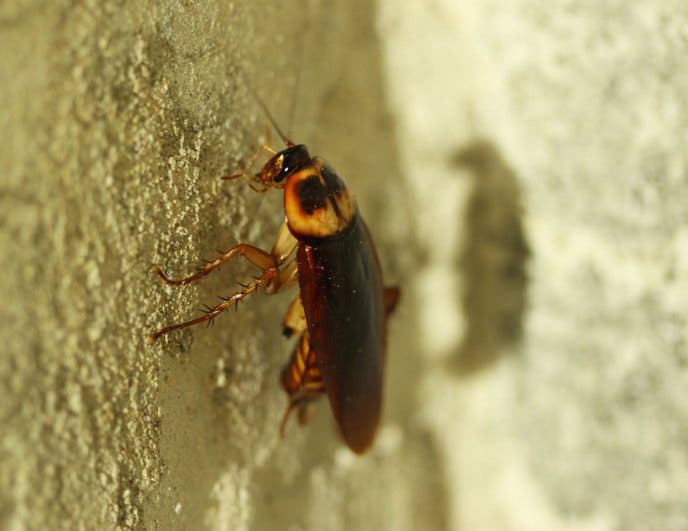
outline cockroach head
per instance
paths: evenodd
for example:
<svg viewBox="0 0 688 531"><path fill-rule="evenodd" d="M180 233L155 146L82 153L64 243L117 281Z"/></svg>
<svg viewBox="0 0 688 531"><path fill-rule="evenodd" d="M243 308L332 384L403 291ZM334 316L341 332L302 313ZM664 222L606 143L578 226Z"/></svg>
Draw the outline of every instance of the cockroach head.
<svg viewBox="0 0 688 531"><path fill-rule="evenodd" d="M311 158L305 145L293 145L281 151L273 156L264 166L259 176L260 181L267 185L276 184L280 183L290 175L307 165L310 164Z"/></svg>

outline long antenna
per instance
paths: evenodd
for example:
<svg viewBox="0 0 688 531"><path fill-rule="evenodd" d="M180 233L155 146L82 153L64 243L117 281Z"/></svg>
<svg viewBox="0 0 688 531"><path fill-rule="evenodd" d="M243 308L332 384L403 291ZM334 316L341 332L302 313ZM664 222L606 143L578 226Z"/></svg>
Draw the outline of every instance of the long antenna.
<svg viewBox="0 0 688 531"><path fill-rule="evenodd" d="M252 84L242 68L238 65L235 66L239 71L245 82L251 91L252 95L266 115L269 121L287 147L291 147L295 145L295 143L285 135L277 123L272 114Z"/></svg>
<svg viewBox="0 0 688 531"><path fill-rule="evenodd" d="M255 90L256 89L252 89L254 97L264 112L267 116L269 121L287 147L291 147L296 144L284 134L276 122L276 121L264 102Z"/></svg>
<svg viewBox="0 0 688 531"><path fill-rule="evenodd" d="M294 84L291 110L290 114L289 129L290 134L294 134L294 126L298 100L298 96L306 47L306 37L310 30L310 3L308 0L304 0L306 16L302 29L300 32L301 37L300 42L300 47L296 71L296 76Z"/></svg>
<svg viewBox="0 0 688 531"><path fill-rule="evenodd" d="M303 49L297 67L296 78L294 86L294 94L292 98L292 106L290 114L289 129L293 135L298 95L299 87L300 83L302 59L303 53Z"/></svg>

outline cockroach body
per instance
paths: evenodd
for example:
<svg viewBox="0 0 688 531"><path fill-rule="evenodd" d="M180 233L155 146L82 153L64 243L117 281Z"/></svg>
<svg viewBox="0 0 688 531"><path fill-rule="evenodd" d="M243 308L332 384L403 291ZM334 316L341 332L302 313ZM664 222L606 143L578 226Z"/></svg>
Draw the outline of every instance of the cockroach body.
<svg viewBox="0 0 688 531"><path fill-rule="evenodd" d="M224 179L248 178L258 185L258 191L284 189L285 218L271 253L246 244L237 244L191 276L180 280L170 280L157 265L153 270L166 284L181 285L198 280L238 254L242 255L263 271L262 275L219 304L206 310L205 315L189 321L159 329L149 336L152 341L166 333L212 319L261 287L272 294L298 282L300 292L289 308L282 322L285 335L301 334L290 361L281 372L281 383L290 400L279 428L282 433L291 412L296 409L301 425L306 421L309 403L326 393L344 441L353 452L362 453L372 444L381 414L387 317L397 303L399 292L397 287L384 289L380 265L372 238L359 212L356 200L343 181L322 158L311 157L305 145L296 145L283 134L265 108L272 123L288 147L272 156L257 175L242 173ZM296 258L289 261L295 249Z"/></svg>

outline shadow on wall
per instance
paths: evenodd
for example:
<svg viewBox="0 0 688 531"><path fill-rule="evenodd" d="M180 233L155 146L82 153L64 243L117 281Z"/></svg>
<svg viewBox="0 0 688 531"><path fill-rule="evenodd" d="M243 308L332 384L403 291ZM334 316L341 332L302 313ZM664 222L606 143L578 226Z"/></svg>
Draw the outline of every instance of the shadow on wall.
<svg viewBox="0 0 688 531"><path fill-rule="evenodd" d="M495 146L487 141L477 141L457 153L453 162L459 167L468 171L474 180L474 188L467 206L465 223L466 243L459 263L464 275L463 310L467 320L467 327L463 342L451 365L463 375L485 368L512 349L521 337L523 316L526 305L528 281L526 267L530 252L522 222L523 213L518 182L514 173Z"/></svg>

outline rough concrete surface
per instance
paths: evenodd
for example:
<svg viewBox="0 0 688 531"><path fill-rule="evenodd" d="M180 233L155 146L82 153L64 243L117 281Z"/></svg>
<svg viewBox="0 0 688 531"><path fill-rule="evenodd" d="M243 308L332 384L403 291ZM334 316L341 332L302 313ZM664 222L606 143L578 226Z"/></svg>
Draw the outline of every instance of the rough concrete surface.
<svg viewBox="0 0 688 531"><path fill-rule="evenodd" d="M687 177L688 12L682 2L484 1L359 0L225 1L8 1L0 3L0 255L0 336L5 346L0 357L0 529L197 529L584 530L682 530L688 528L688 412L683 396L687 387L688 263ZM305 430L291 424L283 440L276 431L286 403L277 379L293 345L281 336L279 321L293 293L253 298L209 328L186 329L148 346L144 335L153 328L190 317L256 273L247 263L233 263L195 286L164 288L148 271L154 263L179 276L236 239L269 248L283 216L280 193L256 194L242 183L219 180L248 160L262 134L265 118L251 94L256 90L286 130L337 167L355 193L375 238L388 280L403 285L403 298L390 327L385 416L374 449L358 458L341 445L326 403L320 404Z"/></svg>

